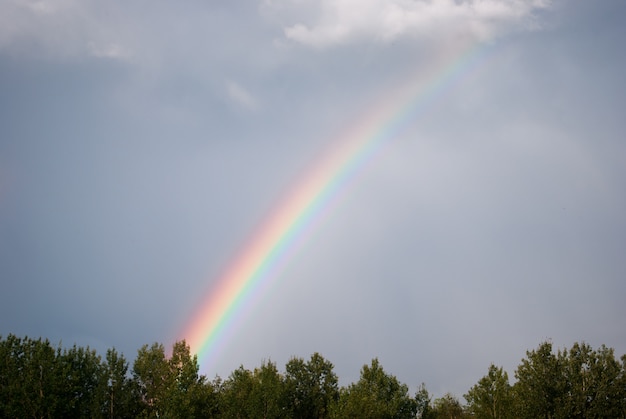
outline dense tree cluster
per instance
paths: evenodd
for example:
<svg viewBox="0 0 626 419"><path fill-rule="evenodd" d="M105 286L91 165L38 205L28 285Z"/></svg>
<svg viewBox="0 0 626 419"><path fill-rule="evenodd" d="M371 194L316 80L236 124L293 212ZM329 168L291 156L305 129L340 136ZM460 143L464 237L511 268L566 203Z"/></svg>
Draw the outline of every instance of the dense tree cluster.
<svg viewBox="0 0 626 419"><path fill-rule="evenodd" d="M465 406L452 393L433 400L423 383L412 396L407 386L385 371L377 358L362 367L359 380L345 387L339 387L333 364L316 352L307 360L295 357L288 361L282 374L270 360L251 370L240 367L223 380L218 377L211 381L199 373L197 357L191 355L189 346L183 341L175 343L168 358L162 344L145 345L139 349L131 370L127 360L114 349L109 349L103 358L90 348L53 346L48 340L23 338L11 335L0 339L0 418L57 418L299 418L310 419L333 418L398 418L626 418L626 356L616 359L613 350L604 346L595 350L585 343L575 343L571 349L554 351L550 342L544 342L535 350L528 352L515 372L516 383L510 384L507 372L494 365L465 395Z"/></svg>

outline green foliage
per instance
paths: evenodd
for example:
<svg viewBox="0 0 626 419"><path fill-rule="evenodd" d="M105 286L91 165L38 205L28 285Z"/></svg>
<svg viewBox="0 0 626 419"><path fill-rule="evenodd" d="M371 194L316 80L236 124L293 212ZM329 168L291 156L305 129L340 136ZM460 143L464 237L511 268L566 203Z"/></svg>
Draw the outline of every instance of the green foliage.
<svg viewBox="0 0 626 419"><path fill-rule="evenodd" d="M622 365L621 372L617 384L619 395L619 399L621 400L621 404L620 413L619 417L626 418L626 354L621 356Z"/></svg>
<svg viewBox="0 0 626 419"><path fill-rule="evenodd" d="M431 402L431 398L424 383L422 383L418 388L415 396L415 400L417 412L417 417L423 419L427 419L435 417L435 414L432 409Z"/></svg>
<svg viewBox="0 0 626 419"><path fill-rule="evenodd" d="M221 417L228 418L276 418L287 417L284 402L284 384L283 377L279 374L275 364L271 362L263 362L260 368L255 369L253 373L242 366L235 370L223 384L222 391Z"/></svg>
<svg viewBox="0 0 626 419"><path fill-rule="evenodd" d="M116 418L131 418L137 416L140 407L138 398L139 392L135 381L128 376L128 371L129 365L124 356L113 349L108 349L102 367L102 373L100 381L100 410L102 417L111 419Z"/></svg>
<svg viewBox="0 0 626 419"><path fill-rule="evenodd" d="M613 418L624 417L624 408L626 400L626 387L622 384L624 369L615 358L613 350L602 346L596 351L586 344L575 343L569 351L559 351L553 355L551 343L543 342L536 351L527 352L528 359L524 359L515 374L519 381L514 386L516 416L524 418Z"/></svg>
<svg viewBox="0 0 626 419"><path fill-rule="evenodd" d="M333 371L334 365L323 358L317 351L306 363L302 358L292 358L286 365L285 383L286 387L287 406L291 417L297 417L303 419L320 419L328 417L330 405L337 401L339 396L338 379Z"/></svg>
<svg viewBox="0 0 626 419"><path fill-rule="evenodd" d="M88 418L99 416L101 412L98 399L102 372L101 359L93 349L78 347L75 344L72 348L64 350L57 358L58 384L64 383L56 388L61 392L60 397L64 402L58 406L57 414L63 417Z"/></svg>
<svg viewBox="0 0 626 419"><path fill-rule="evenodd" d="M414 418L417 411L417 402L409 396L407 386L399 382L395 376L385 373L377 358L372 360L370 367L366 364L362 367L359 381L340 391L339 399L333 411L333 417L340 418L369 418L388 419Z"/></svg>
<svg viewBox="0 0 626 419"><path fill-rule="evenodd" d="M0 352L2 356L2 366L0 366L0 400L2 400L0 407L0 417L52 417L57 415L58 408L62 405L61 400L61 390L59 372L57 366L57 353L48 340L38 339L34 340L27 337L23 339L10 335L2 342Z"/></svg>
<svg viewBox="0 0 626 419"><path fill-rule="evenodd" d="M600 417L613 418L619 417L623 403L623 393L619 388L620 377L622 373L621 366L614 356L613 350L602 346L596 351L587 344L575 343L571 349L565 367L565 394L562 401L561 409L557 409L559 416L575 418L602 418Z"/></svg>
<svg viewBox="0 0 626 419"><path fill-rule="evenodd" d="M168 401L169 401L168 412L170 417L192 418L197 417L205 417L210 416L212 410L207 408L210 401L214 398L213 389L207 382L206 377L199 375L199 366L196 355L191 356L190 348L185 341L181 341L174 344L171 358L169 361L169 368L171 376L171 387L169 388Z"/></svg>
<svg viewBox="0 0 626 419"><path fill-rule="evenodd" d="M162 344L145 345L139 349L130 375L127 360L114 349L109 349L103 359L93 350L74 345L70 348L53 347L48 340L24 338L8 335L4 340L0 335L0 418L30 417L115 418L296 418L312 419L331 418L419 418L423 419L454 418L626 418L626 355L616 360L613 349L603 346L595 350L585 343L575 343L571 349L554 352L550 342L542 342L536 350L528 351L515 372L516 382L512 387L503 368L491 365L487 373L464 396L468 403L465 407L450 393L432 401L423 383L413 398L409 396L407 386L385 372L377 359L363 367L358 381L340 389L332 364L315 352L308 361L295 357L288 361L283 376L273 362L265 362L253 370L238 367L224 382L218 376L212 383L200 374L198 362L185 341L176 342L168 359Z"/></svg>
<svg viewBox="0 0 626 419"><path fill-rule="evenodd" d="M140 417L149 418L156 417L183 418L206 417L213 414L213 410L208 404L214 397L212 387L206 383L206 377L198 375L199 367L196 356L191 356L189 347L184 340L174 344L171 358L167 359L162 344L155 343L150 347L144 345L139 351L133 367L133 375L138 387L141 403Z"/></svg>
<svg viewBox="0 0 626 419"><path fill-rule="evenodd" d="M285 412L284 405L284 384L282 376L279 374L275 364L271 362L263 362L260 368L255 369L253 376L253 387L250 401L252 405L253 417L264 418L279 418L283 416Z"/></svg>
<svg viewBox="0 0 626 419"><path fill-rule="evenodd" d="M252 418L253 410L249 402L251 398L254 386L254 380L253 373L241 366L232 372L228 379L224 381L222 388L222 395L221 412L224 418Z"/></svg>
<svg viewBox="0 0 626 419"><path fill-rule="evenodd" d="M172 383L170 381L172 377L169 373L169 368L164 349L162 344L155 343L150 347L146 345L139 349L138 354L133 367L133 374L134 378L138 384L142 405L142 410L140 416L148 418L163 416L167 410L167 392Z"/></svg>
<svg viewBox="0 0 626 419"><path fill-rule="evenodd" d="M564 391L563 374L564 360L561 352L557 355L552 353L552 343L544 342L535 351L527 351L527 359L523 359L515 373L518 382L514 385L516 401L516 412L519 417L526 418L553 418Z"/></svg>
<svg viewBox="0 0 626 419"><path fill-rule="evenodd" d="M478 383L472 387L464 397L468 403L468 411L478 419L502 419L511 417L513 398L512 390L508 378L508 374L503 369L492 364L489 368L487 375L480 379Z"/></svg>
<svg viewBox="0 0 626 419"><path fill-rule="evenodd" d="M434 401L434 405L430 414L430 418L451 419L461 419L465 417L464 410L458 399L451 394L447 392L443 397L439 398Z"/></svg>

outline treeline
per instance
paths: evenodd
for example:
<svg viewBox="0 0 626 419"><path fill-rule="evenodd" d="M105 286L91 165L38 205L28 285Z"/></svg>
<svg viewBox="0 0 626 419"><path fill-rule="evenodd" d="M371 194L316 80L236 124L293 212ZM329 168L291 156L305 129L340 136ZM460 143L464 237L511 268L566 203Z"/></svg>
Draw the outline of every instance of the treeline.
<svg viewBox="0 0 626 419"><path fill-rule="evenodd" d="M131 369L128 361L114 349L109 349L103 358L92 349L74 346L69 349L51 345L48 340L25 338L10 335L4 339L0 335L0 418L266 418L377 418L626 418L626 355L617 360L613 350L604 346L594 349L584 343L575 343L571 349L554 351L550 342L541 343L536 350L528 351L515 372L516 383L510 385L508 375L501 367L490 365L487 373L464 395L465 405L451 394L433 400L423 383L412 396L407 386L385 371L376 358L361 368L359 381L340 388L333 364L316 352L307 360L295 357L288 361L283 372L279 372L275 364L267 360L252 371L241 366L224 379L217 377L211 380L200 374L197 357L191 355L189 346L183 341L174 344L171 356L167 358L163 344L144 345L138 352Z"/></svg>

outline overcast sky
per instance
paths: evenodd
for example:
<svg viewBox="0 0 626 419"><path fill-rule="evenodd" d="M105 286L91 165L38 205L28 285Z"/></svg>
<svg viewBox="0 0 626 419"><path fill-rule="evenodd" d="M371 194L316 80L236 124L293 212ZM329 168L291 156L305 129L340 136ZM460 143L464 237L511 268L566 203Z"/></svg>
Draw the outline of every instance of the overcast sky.
<svg viewBox="0 0 626 419"><path fill-rule="evenodd" d="M622 0L332 0L186 1L0 0L0 334L49 338L54 343L89 345L102 353L113 346L133 360L139 347L156 341L171 346L206 293L257 228L309 168L352 127L394 91L460 45L478 45L481 57L447 89L443 89L363 166L265 292L255 297L217 359L201 360L202 373L224 378L241 364L251 369L270 358L282 369L292 355L308 358L316 350L333 363L343 385L358 380L360 367L377 356L384 368L413 389L423 381L436 396L449 391L460 397L486 373L490 363L503 366L511 376L527 350L550 338L559 349L579 341L616 348L617 356L626 353L626 59L624 52L626 5Z"/></svg>

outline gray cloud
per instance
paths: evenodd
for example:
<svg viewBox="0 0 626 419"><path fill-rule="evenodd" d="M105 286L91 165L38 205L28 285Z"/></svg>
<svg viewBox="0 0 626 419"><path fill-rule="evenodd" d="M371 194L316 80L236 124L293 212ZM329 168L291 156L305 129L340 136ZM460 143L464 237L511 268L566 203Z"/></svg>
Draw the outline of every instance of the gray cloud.
<svg viewBox="0 0 626 419"><path fill-rule="evenodd" d="M617 354L626 353L626 337L617 320L623 318L625 223L624 154L625 65L621 51L623 5L619 2L544 4L518 1L492 16L485 2L435 3L370 3L371 8L408 9L395 27L373 19L373 12L345 20L341 1L334 18L323 3L265 2L253 8L246 1L208 6L200 1L173 6L165 2L123 3L57 2L2 2L0 43L0 334L26 334L105 348L115 346L131 358L142 344L158 340L169 346L222 271L248 241L250 235L326 149L338 141L409 74L416 75L451 45L447 25L464 21L460 29L471 32L476 21L491 41L481 63L428 105L360 171L279 274L256 296L217 359L202 361L203 373L225 376L241 364L252 367L268 357L282 364L292 355L307 356L317 350L334 363L345 384L357 379L360 366L378 355L385 368L413 387L424 381L437 395L449 390L460 396L485 373L490 361L505 366L511 376L524 351L551 337L558 347L580 340L616 347ZM305 24L311 39L285 37L284 29ZM418 26L412 6L433 17ZM333 37L329 28L346 25L345 37ZM443 31L423 37L436 23ZM543 30L519 31L538 23ZM324 48L302 48L306 41Z"/></svg>

